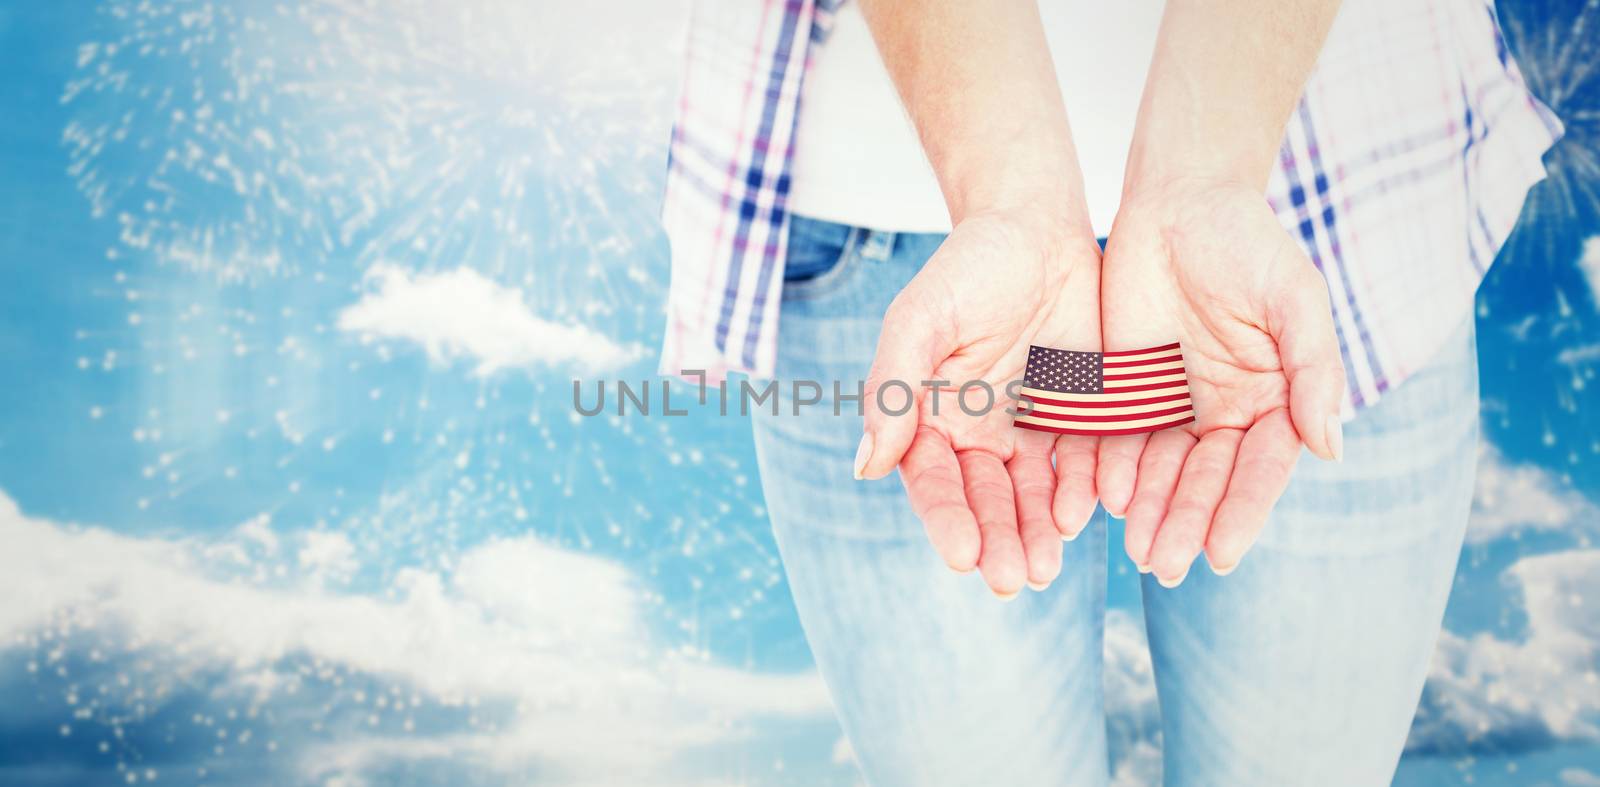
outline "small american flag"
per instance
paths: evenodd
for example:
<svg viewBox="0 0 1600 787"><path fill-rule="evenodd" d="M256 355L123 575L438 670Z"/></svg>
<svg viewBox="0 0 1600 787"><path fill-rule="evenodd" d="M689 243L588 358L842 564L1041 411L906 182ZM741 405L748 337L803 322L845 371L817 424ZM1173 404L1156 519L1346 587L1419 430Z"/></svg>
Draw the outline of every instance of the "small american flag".
<svg viewBox="0 0 1600 787"><path fill-rule="evenodd" d="M1021 428L1065 434L1088 435L1118 435L1150 432L1194 422L1180 346L1175 343L1146 349L1103 353L1070 351L1034 346L1030 348L1018 413L1013 422Z"/></svg>

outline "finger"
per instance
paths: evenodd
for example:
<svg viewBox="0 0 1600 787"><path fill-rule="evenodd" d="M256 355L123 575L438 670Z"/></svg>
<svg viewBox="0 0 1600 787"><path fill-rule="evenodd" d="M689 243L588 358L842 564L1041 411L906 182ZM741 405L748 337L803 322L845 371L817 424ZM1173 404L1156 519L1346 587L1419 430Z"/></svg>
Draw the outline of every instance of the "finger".
<svg viewBox="0 0 1600 787"><path fill-rule="evenodd" d="M1126 512L1125 547L1127 553L1142 573L1149 573L1149 553L1159 525L1165 515L1185 460L1198 439L1186 431L1170 429L1154 433L1145 446L1139 462L1136 487Z"/></svg>
<svg viewBox="0 0 1600 787"><path fill-rule="evenodd" d="M969 509L976 517L981 540L978 568L995 595L1008 599L1020 592L1027 575L1026 561L1020 538L1011 481L1004 464L995 455L982 451L962 451L957 453Z"/></svg>
<svg viewBox="0 0 1600 787"><path fill-rule="evenodd" d="M1290 414L1299 437L1313 453L1324 459L1337 460L1342 458L1343 447L1340 405L1344 396L1346 380L1325 279L1292 241L1286 241L1298 261L1286 266L1282 284L1268 311L1267 328L1277 344L1281 364L1289 385Z"/></svg>
<svg viewBox="0 0 1600 787"><path fill-rule="evenodd" d="M1062 539L1073 540L1084 529L1095 508L1097 496L1096 472L1099 438L1075 435L1060 435L1055 442L1055 466L1056 482L1051 512L1054 526Z"/></svg>
<svg viewBox="0 0 1600 787"><path fill-rule="evenodd" d="M1148 434L1110 436L1099 438L1098 457L1096 472L1096 489L1101 503L1109 513L1120 518L1125 515L1134 493L1141 455L1149 438Z"/></svg>
<svg viewBox="0 0 1600 787"><path fill-rule="evenodd" d="M1042 590L1059 575L1061 564L1061 539L1051 515L1052 498L1056 484L1049 451L1053 441L1042 440L1024 450L1020 450L1006 465L1013 489L1020 536L1026 561L1027 584L1036 590ZM1029 433L1043 437L1043 433Z"/></svg>
<svg viewBox="0 0 1600 787"><path fill-rule="evenodd" d="M977 565L981 546L979 529L963 490L961 469L953 450L945 437L931 428L918 431L901 465L901 476L914 512L923 523L929 539L935 550L950 568L961 573L971 572Z"/></svg>
<svg viewBox="0 0 1600 787"><path fill-rule="evenodd" d="M1257 421L1244 436L1227 490L1207 536L1205 549L1209 563L1216 574L1225 575L1232 571L1258 537L1274 505L1287 486L1300 451L1300 442L1287 413L1281 409L1273 411Z"/></svg>
<svg viewBox="0 0 1600 787"><path fill-rule="evenodd" d="M944 318L945 310L940 306L948 301L929 292L929 287L914 280L896 297L886 312L874 358L864 390L865 430L855 461L856 478L881 478L893 471L917 434L918 411L925 389L920 382L929 379L937 365L956 348L947 330L952 321Z"/></svg>
<svg viewBox="0 0 1600 787"><path fill-rule="evenodd" d="M1220 429L1205 434L1189 454L1167 512L1155 536L1148 563L1159 582L1167 588L1179 585L1203 547L1215 513L1227 488L1243 434L1240 429Z"/></svg>

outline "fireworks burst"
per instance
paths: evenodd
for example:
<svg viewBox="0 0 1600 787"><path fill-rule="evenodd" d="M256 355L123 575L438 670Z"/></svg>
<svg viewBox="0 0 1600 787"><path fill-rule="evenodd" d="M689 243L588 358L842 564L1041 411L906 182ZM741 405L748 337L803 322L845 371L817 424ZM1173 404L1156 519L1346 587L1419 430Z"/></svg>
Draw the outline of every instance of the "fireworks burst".
<svg viewBox="0 0 1600 787"><path fill-rule="evenodd" d="M107 253L120 270L102 293L126 304L126 330L82 330L84 371L133 376L140 396L96 409L93 418L125 417L148 457L139 505L170 520L200 509L224 523L267 512L276 522L343 529L388 572L415 563L443 566L464 547L496 534L531 530L566 546L620 556L678 594L656 600L659 615L696 646L707 644L718 621L761 615L781 577L765 526L743 423L571 416L569 369L538 364L477 377L467 363L441 371L402 339L341 334L337 315L371 288L370 271L473 271L542 323L595 327L639 358L658 326L666 262L655 218L676 62L668 41L677 7L606 3L578 7L490 0L328 0L299 4L155 3L107 0L99 16L99 40L84 44L62 99L75 112L64 134L73 177L95 213L118 223L121 243ZM648 491L685 489L666 512Z"/></svg>
<svg viewBox="0 0 1600 787"><path fill-rule="evenodd" d="M659 272L640 251L655 241L654 214L671 83L669 71L640 52L665 51L659 40L650 48L639 39L649 29L617 25L604 14L624 12L607 4L584 10L491 0L456 3L408 0L397 3L326 3L294 11L315 42L310 75L283 88L298 101L314 147L339 154L348 188L340 195L338 237L364 266L387 260L412 260L424 267L453 267L465 261L495 278L527 287L540 314L577 318L613 317L637 305L640 283L654 296ZM540 264L554 255L562 265Z"/></svg>
<svg viewBox="0 0 1600 787"><path fill-rule="evenodd" d="M1560 256L1557 245L1557 229L1578 222L1592 225L1600 216L1600 82L1594 78L1600 67L1600 0L1568 0L1558 9L1546 3L1503 3L1502 21L1509 43L1531 91L1561 119L1566 133L1545 158L1547 181L1530 191L1518 240L1537 244L1537 254L1548 260ZM1530 252L1513 249L1517 257Z"/></svg>

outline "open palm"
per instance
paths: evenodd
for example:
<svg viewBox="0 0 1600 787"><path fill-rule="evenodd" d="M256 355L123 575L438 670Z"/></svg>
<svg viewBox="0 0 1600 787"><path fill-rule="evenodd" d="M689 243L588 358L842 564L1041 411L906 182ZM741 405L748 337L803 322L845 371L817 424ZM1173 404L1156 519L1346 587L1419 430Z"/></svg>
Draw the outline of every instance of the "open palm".
<svg viewBox="0 0 1600 787"><path fill-rule="evenodd" d="M1196 420L1185 427L1144 435L1102 438L1099 448L1097 491L1112 513L1127 512L1126 547L1131 559L1166 585L1177 585L1202 549L1218 574L1230 572L1258 535L1274 502L1286 487L1302 443L1323 458L1336 458L1342 450L1338 412L1344 389L1344 376L1323 278L1275 218L1260 193L1237 185L1180 185L1125 199L1107 245L1102 280L1103 335L1107 349L1126 349L1180 341Z"/></svg>
<svg viewBox="0 0 1600 787"><path fill-rule="evenodd" d="M940 556L956 571L979 568L992 590L1005 598L1019 592L1024 582L1040 588L1060 573L1060 538L1076 536L1094 508L1095 438L1050 435L1015 428L1007 411L1006 386L1022 377L1030 343L1088 349L1099 348L1098 249L1088 234L1059 236L1006 217L977 217L961 223L888 309L867 388L867 434L860 459L860 476L878 478L899 466L909 499ZM912 407L899 417L877 407L878 390L888 410L897 412L910 392L916 397ZM994 393L991 404L979 381ZM926 388L922 381L942 381Z"/></svg>

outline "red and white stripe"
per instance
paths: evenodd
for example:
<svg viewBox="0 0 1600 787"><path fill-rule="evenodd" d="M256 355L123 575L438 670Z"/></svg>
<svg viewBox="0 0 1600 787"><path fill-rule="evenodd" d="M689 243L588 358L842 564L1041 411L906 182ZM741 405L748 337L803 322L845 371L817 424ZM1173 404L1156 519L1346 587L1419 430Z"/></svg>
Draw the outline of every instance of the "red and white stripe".
<svg viewBox="0 0 1600 787"><path fill-rule="evenodd" d="M1180 346L1175 343L1148 349L1103 353L1103 392L1087 394L1066 393L1023 387L1020 393L1024 402L1013 422L1019 427L1056 433L1098 436L1146 433L1190 423L1195 420L1189 394Z"/></svg>

